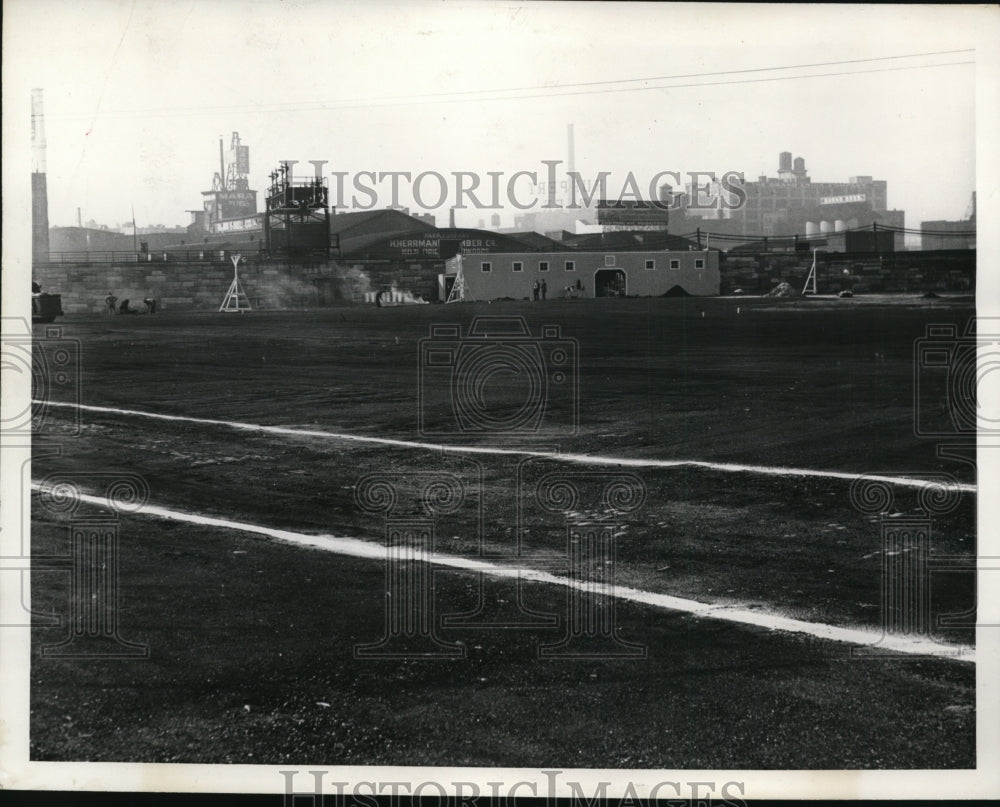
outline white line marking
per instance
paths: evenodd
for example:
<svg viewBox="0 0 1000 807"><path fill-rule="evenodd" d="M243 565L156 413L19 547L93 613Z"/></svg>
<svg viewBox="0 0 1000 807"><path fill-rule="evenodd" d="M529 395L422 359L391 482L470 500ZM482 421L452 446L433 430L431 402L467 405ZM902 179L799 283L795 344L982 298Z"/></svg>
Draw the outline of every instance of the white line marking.
<svg viewBox="0 0 1000 807"><path fill-rule="evenodd" d="M687 460L640 459L487 447L440 444L295 428L175 415L169 415L144 411L61 402L32 402L53 407L76 408L87 411L224 427L233 429L300 437L311 437L367 443L396 447L465 454L508 455L541 458L576 464L645 468L664 468L697 467L716 471L788 477L809 477L838 479L853 481L862 477L904 487L922 488L936 483L932 481L909 477L851 473L847 472ZM977 485L969 483L956 483L955 488L961 492L976 493Z"/></svg>
<svg viewBox="0 0 1000 807"><path fill-rule="evenodd" d="M914 655L933 656L975 664L975 648L967 645L947 645L924 639L909 639L887 635L877 631L859 628L846 628L794 619L774 614L724 605L715 605L669 595L615 586L615 596L619 599L708 618L769 629L809 635L817 638L861 646L877 646L882 650ZM384 546L355 538L326 535L313 535L185 512L148 504L126 515L142 515L219 528L259 534L290 543L363 559L384 560L387 554ZM431 560L435 565L486 574L493 577L514 578L588 591L592 586L588 583L534 569L499 565L479 560L444 554L434 554ZM111 507L107 498L80 493L79 497L82 502L104 508ZM33 481L30 488L37 491L53 488Z"/></svg>

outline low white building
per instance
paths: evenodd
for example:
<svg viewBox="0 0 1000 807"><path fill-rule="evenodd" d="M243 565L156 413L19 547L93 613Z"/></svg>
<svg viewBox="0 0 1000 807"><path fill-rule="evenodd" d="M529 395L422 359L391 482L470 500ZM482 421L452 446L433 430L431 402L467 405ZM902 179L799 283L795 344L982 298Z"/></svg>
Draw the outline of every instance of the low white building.
<svg viewBox="0 0 1000 807"><path fill-rule="evenodd" d="M720 294L719 252L714 250L687 251L545 252L461 254L448 261L446 274L439 276L444 299L461 272L462 279L462 299L469 301L485 301L506 298L519 299L532 298L535 283L546 283L546 298L573 297L660 296L677 287L691 296L711 296Z"/></svg>

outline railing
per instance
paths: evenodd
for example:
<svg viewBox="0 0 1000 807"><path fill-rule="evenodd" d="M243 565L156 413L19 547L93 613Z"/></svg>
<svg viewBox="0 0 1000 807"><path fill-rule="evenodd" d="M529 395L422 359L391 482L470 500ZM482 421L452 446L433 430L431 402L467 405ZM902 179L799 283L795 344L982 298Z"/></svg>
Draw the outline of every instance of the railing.
<svg viewBox="0 0 1000 807"><path fill-rule="evenodd" d="M130 251L72 251L50 252L45 255L34 256L33 262L37 264L123 264L172 263L191 263L224 264L229 263L232 255L241 254L246 258L256 258L261 251L257 249L209 249L207 244L205 249L179 250L153 250L146 253Z"/></svg>

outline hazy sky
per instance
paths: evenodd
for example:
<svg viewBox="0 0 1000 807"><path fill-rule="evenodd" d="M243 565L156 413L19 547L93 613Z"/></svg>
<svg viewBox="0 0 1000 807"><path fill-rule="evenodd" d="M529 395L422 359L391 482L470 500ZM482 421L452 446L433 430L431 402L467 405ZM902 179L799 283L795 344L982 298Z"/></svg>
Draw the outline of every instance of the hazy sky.
<svg viewBox="0 0 1000 807"><path fill-rule="evenodd" d="M866 173L888 181L889 206L905 209L908 227L924 219L963 217L975 184L976 52L984 46L981 19L990 9L923 6L709 6L660 4L427 2L322 2L318 0L87 0L8 0L4 4L4 112L24 123L8 130L29 137L30 88L44 88L50 223L75 225L77 214L111 226L129 219L133 203L138 224L186 224L218 166L218 140L237 130L250 149L252 187L261 191L278 159L329 159L326 171L540 171L542 159L566 159L566 124L575 124L577 169L586 176L611 170L611 188L630 171L641 179L660 171L738 171L775 176L780 150L803 156L813 181L843 181ZM492 212L466 211L457 221L471 226ZM876 59L814 67L788 66Z"/></svg>

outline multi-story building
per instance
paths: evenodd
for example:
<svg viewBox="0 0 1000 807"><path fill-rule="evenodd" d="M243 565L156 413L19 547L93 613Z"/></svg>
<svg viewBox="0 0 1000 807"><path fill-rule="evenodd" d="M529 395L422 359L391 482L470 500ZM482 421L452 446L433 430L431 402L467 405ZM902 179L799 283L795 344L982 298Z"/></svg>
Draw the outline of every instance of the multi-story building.
<svg viewBox="0 0 1000 807"><path fill-rule="evenodd" d="M756 180L743 183L746 196L744 204L733 207L737 199L725 190L718 180L698 186L688 185L680 198L679 210L671 216L671 231L680 232L696 228L730 235L753 236L815 236L874 225L903 229L905 217L904 211L888 209L887 182L868 176L852 176L845 182L814 182L808 175L804 158L793 158L789 151L779 154L778 177L761 176ZM896 233L895 249L903 249L903 233Z"/></svg>

